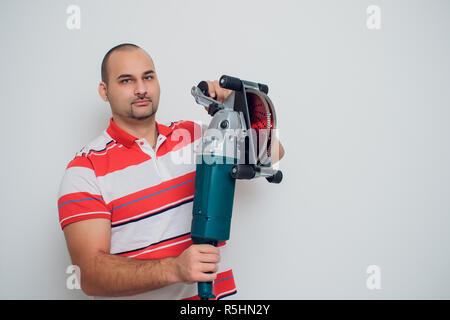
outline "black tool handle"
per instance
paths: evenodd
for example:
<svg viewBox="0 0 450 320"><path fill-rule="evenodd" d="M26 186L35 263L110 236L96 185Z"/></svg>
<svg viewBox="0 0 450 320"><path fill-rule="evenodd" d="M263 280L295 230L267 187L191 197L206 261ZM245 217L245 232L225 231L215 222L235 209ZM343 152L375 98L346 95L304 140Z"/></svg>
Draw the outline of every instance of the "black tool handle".
<svg viewBox="0 0 450 320"><path fill-rule="evenodd" d="M202 92L205 96L210 97L209 92L209 87L207 82L205 81L201 81L197 86Z"/></svg>
<svg viewBox="0 0 450 320"><path fill-rule="evenodd" d="M241 90L243 85L241 80L232 76L222 75L219 81L219 85L223 88L236 91L240 91Z"/></svg>
<svg viewBox="0 0 450 320"><path fill-rule="evenodd" d="M231 177L235 179L252 179L255 177L256 173L255 167L253 165L237 164L238 165L233 165L230 172Z"/></svg>
<svg viewBox="0 0 450 320"><path fill-rule="evenodd" d="M273 183L277 183L277 184L281 182L283 178L283 175L281 171L279 169L273 176L269 177L266 178L268 182Z"/></svg>

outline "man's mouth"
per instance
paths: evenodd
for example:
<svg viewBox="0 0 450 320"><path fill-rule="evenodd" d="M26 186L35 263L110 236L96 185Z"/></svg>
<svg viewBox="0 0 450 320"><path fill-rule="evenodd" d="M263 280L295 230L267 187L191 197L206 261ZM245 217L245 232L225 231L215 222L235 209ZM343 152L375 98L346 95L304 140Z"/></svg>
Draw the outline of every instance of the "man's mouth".
<svg viewBox="0 0 450 320"><path fill-rule="evenodd" d="M142 99L144 100L138 100L132 103L133 104L139 106L145 106L149 104L150 102L150 100L146 99Z"/></svg>

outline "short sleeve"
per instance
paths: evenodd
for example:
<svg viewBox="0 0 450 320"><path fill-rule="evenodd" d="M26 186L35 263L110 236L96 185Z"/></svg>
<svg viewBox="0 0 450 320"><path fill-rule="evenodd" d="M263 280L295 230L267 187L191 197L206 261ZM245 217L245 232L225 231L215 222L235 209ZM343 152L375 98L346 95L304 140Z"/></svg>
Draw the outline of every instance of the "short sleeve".
<svg viewBox="0 0 450 320"><path fill-rule="evenodd" d="M97 179L91 162L87 157L81 156L76 156L68 165L60 185L58 197L58 202L59 222L62 228L73 222L96 218L103 218L111 220L111 212L105 202L98 186Z"/></svg>

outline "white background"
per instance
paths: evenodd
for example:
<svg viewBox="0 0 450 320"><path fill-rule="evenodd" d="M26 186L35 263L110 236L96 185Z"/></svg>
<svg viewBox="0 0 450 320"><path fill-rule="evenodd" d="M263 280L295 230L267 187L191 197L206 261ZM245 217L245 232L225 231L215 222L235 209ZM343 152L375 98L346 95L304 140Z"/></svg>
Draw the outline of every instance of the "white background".
<svg viewBox="0 0 450 320"><path fill-rule="evenodd" d="M190 95L190 87L205 79L216 79L225 74L268 84L270 97L276 107L281 139L287 154L280 164L285 180L278 186L262 180L237 182L231 235L232 261L240 299L450 299L450 167L450 1L326 0L318 1L206 0L176 1L161 0L143 1L22 1L2 0L0 4L0 71L1 136L0 299L86 299L81 290L68 290L65 283L70 260L58 221L57 192L66 166L78 150L108 127L110 107L97 94L102 57L111 47L124 42L134 43L147 50L154 60L162 91L157 120L161 122L184 119L207 121L209 117ZM69 30L66 26L68 6L73 4L81 8L81 30ZM381 268L381 290L368 290L366 268L375 264ZM369 30L366 25L368 5L377 5L381 10L381 30Z"/></svg>

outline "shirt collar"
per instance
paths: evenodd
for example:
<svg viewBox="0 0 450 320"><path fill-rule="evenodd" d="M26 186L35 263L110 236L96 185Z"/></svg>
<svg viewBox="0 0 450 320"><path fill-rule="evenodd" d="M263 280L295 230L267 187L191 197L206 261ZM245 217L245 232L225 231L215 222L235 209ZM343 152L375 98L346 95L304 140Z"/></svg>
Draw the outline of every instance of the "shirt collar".
<svg viewBox="0 0 450 320"><path fill-rule="evenodd" d="M173 129L170 128L155 121L155 122L157 126L158 132L159 134L164 136L167 137L172 133Z"/></svg>
<svg viewBox="0 0 450 320"><path fill-rule="evenodd" d="M114 122L111 116L109 127L107 129L107 133L115 140L128 148L131 148L136 140L140 140L138 138L128 133L122 129ZM173 131L170 128L155 121L158 131L159 135L162 135L166 137Z"/></svg>

